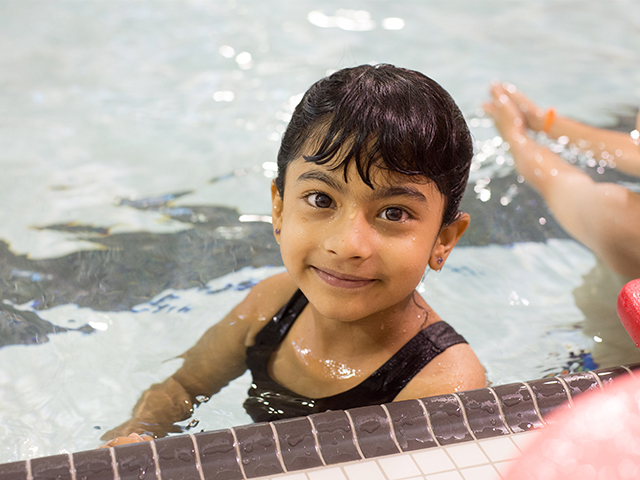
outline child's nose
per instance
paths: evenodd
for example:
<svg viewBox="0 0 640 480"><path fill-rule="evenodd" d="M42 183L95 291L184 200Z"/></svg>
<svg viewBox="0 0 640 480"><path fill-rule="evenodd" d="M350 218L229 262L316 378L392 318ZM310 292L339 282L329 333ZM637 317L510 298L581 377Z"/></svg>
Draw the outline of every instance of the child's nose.
<svg viewBox="0 0 640 480"><path fill-rule="evenodd" d="M367 258L373 253L373 228L366 218L364 214L356 212L346 213L336 220L328 227L325 239L325 248L329 251L345 259L352 258Z"/></svg>

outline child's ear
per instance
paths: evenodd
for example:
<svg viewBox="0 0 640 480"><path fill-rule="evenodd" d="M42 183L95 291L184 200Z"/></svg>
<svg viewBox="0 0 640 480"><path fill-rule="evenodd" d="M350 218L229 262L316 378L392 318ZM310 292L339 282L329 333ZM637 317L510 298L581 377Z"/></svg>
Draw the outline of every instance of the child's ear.
<svg viewBox="0 0 640 480"><path fill-rule="evenodd" d="M279 244L279 237L282 225L282 217L283 203L282 198L279 193L274 180L271 183L272 211L272 222L274 235Z"/></svg>
<svg viewBox="0 0 640 480"><path fill-rule="evenodd" d="M446 226L442 227L437 239L430 258L429 263L430 268L437 271L441 270L451 251L463 234L469 225L470 221L470 216L466 213L460 212L454 221Z"/></svg>

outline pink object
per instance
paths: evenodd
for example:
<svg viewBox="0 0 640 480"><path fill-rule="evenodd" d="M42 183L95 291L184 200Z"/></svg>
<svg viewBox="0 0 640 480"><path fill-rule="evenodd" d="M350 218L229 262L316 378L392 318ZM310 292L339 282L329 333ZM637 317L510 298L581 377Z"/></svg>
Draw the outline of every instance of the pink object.
<svg viewBox="0 0 640 480"><path fill-rule="evenodd" d="M602 390L583 393L575 399L574 408L557 410L548 416L549 423L524 451L523 455L509 467L505 480L634 480L640 478L640 380L629 376L625 378L619 377Z"/></svg>
<svg viewBox="0 0 640 480"><path fill-rule="evenodd" d="M617 302L617 312L620 319L627 332L637 346L640 348L640 278L629 282L622 288L619 294Z"/></svg>

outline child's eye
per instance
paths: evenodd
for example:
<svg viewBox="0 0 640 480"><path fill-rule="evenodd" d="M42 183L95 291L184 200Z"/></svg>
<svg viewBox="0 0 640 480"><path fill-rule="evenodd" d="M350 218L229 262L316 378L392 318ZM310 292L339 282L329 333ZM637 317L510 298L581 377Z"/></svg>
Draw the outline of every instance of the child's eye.
<svg viewBox="0 0 640 480"><path fill-rule="evenodd" d="M395 207L391 207L382 211L380 215L383 219L395 222L399 222L405 220L411 217L407 212L399 208Z"/></svg>
<svg viewBox="0 0 640 480"><path fill-rule="evenodd" d="M328 196L324 194L320 193L314 193L306 197L306 200L313 206L317 208L330 208L333 204L333 200Z"/></svg>

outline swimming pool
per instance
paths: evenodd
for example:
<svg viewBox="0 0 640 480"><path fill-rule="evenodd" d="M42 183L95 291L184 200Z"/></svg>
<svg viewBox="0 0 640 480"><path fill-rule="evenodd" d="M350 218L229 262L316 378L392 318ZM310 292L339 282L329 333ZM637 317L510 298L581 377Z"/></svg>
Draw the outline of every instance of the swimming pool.
<svg viewBox="0 0 640 480"><path fill-rule="evenodd" d="M349 3L304 1L271 4L263 2L40 2L0 4L0 65L2 118L0 256L2 283L0 370L0 462L93 448L104 430L124 420L143 389L171 373L179 363L173 359L236 303L253 283L282 269L266 217L270 210L268 189L279 138L298 95L320 76L341 67L370 62L387 62L423 71L448 89L469 119L478 152L464 208L472 214L472 227L442 273L427 276L424 295L437 311L467 337L496 385L570 370L637 361L635 349L614 357L616 334L608 331L617 321L599 310L620 281L598 266L594 256L563 233L538 197L516 178L493 128L477 111L494 77L512 81L540 103L591 123L612 126L640 103L639 6L631 2L584 3L575 1L507 2L363 2ZM197 411L197 432L250 422L240 407L249 382L244 376ZM593 175L625 182L637 189L638 181L586 166Z"/></svg>

